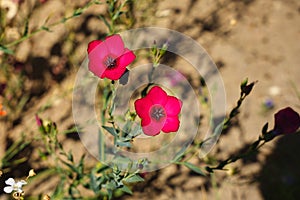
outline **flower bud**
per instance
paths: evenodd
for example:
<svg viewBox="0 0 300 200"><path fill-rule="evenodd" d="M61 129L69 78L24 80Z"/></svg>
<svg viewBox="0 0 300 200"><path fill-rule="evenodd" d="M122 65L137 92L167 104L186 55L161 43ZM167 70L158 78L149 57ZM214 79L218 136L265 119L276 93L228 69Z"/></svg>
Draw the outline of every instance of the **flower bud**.
<svg viewBox="0 0 300 200"><path fill-rule="evenodd" d="M277 135L282 134L286 134L295 133L299 127L300 125L300 118L299 114L289 107L285 107L287 108L282 109L278 112L275 115L275 122L274 126L273 133Z"/></svg>
<svg viewBox="0 0 300 200"><path fill-rule="evenodd" d="M247 82L242 83L241 86L241 92L247 96L248 95L249 95L253 88L253 86L258 82L256 81L254 82L253 82L249 84L247 84Z"/></svg>
<svg viewBox="0 0 300 200"><path fill-rule="evenodd" d="M36 175L36 172L35 174L34 169L31 169L29 172L29 173L28 177L32 177Z"/></svg>
<svg viewBox="0 0 300 200"><path fill-rule="evenodd" d="M40 127L41 127L43 123L41 118L36 114L35 117L37 126Z"/></svg>

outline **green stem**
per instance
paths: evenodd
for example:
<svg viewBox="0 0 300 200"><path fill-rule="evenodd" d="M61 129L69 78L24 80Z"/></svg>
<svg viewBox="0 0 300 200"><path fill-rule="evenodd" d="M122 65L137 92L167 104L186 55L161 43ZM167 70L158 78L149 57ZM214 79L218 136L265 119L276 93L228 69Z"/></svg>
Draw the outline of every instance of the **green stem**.
<svg viewBox="0 0 300 200"><path fill-rule="evenodd" d="M229 164L232 163L233 163L241 159L245 158L249 156L253 153L254 153L262 147L266 142L263 138L259 137L259 139L252 143L249 148L246 152L239 155L237 155L220 162L217 167L212 167L212 168L207 166L208 171L213 172L215 170L224 170L224 167ZM259 144L262 140L264 142L260 144Z"/></svg>
<svg viewBox="0 0 300 200"><path fill-rule="evenodd" d="M81 15L87 8L94 4L99 3L96 1L91 1L85 5L82 9L82 11L77 13L76 10L75 10L71 16L65 17L58 21L53 23L46 27L45 25L42 26L36 30L26 35L25 35L19 39L12 42L4 45L6 47L10 47L18 44L24 41L25 40L30 38L36 34L42 31L49 31L50 29L51 28L56 26L60 24L62 24L70 20L71 19Z"/></svg>

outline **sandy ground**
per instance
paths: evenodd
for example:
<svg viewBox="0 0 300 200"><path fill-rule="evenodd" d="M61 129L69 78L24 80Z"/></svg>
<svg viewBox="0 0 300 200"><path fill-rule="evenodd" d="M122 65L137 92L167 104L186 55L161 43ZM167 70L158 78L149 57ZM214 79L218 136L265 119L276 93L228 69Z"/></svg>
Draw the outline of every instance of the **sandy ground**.
<svg viewBox="0 0 300 200"><path fill-rule="evenodd" d="M136 27L155 26L176 30L192 38L204 47L217 65L223 79L227 97L227 111L233 108L239 95L239 83L248 76L250 81L258 80L253 92L246 101L242 108L236 124L230 131L222 135L218 145L211 154L223 159L227 155L235 153L242 149L244 145L256 139L263 125L268 121L273 127L273 114L282 107L290 106L299 112L300 108L299 88L300 60L299 54L300 50L299 40L300 32L300 2L296 0L216 0L212 1L196 0L182 0L175 4L173 0L155 1L147 1L141 0L135 7ZM299 168L300 163L296 155L300 152L298 145L300 141L299 135L295 135L277 139L264 147L259 155L249 161L241 161L232 166L239 167L240 171L237 175L231 176L224 172L219 172L209 179L200 177L184 169L171 166L150 174L146 182L136 186L134 195L121 197L122 200L147 199L256 199L299 199L299 183L300 179ZM52 33L41 33L35 36L29 41L23 42L16 53L18 60L26 62L31 66L27 70L35 70L38 66L44 68L43 78L32 78L31 87L33 92L37 94L44 90L41 96L33 98L32 102L26 112L22 114L21 123L8 128L3 121L1 127L1 153L5 152L7 138L15 139L20 137L21 132L36 133L36 129L33 125L35 112L46 104L52 105L40 115L45 118L50 118L57 123L61 130L71 127L74 123L72 117L72 90L78 66L72 66L63 70L67 75L60 81L53 80L53 71L63 59L68 59L73 63L80 63L86 54L86 44L91 40L95 39L105 32L105 25L94 18L92 14L103 13L105 9L102 5L89 9L87 14L66 25L54 28ZM53 21L67 11L66 5L59 1L49 1L33 13L33 18L42 20L52 14ZM71 149L78 159L85 150L80 142L71 138L63 138L65 149ZM38 185L28 186L29 193L51 192L57 180L53 178L50 182ZM42 164L35 160L37 153L33 149L29 155L32 169ZM264 111L262 105L268 98L274 102L274 108L268 112ZM25 169L16 169L15 176L21 176ZM75 35L68 34L68 30L74 30ZM73 37L73 43L68 44L68 40ZM175 63L175 68L181 63ZM65 52L70 53L66 57ZM50 12L55 9L55 13Z"/></svg>

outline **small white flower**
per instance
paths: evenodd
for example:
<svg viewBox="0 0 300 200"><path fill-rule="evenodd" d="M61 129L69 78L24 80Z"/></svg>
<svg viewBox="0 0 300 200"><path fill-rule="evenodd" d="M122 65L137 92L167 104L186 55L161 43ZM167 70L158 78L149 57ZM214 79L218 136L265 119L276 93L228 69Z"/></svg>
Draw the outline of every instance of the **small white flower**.
<svg viewBox="0 0 300 200"><path fill-rule="evenodd" d="M0 7L3 9L7 9L6 17L10 20L15 17L15 16L17 13L18 9L18 5L12 1L10 0L1 0L0 3Z"/></svg>
<svg viewBox="0 0 300 200"><path fill-rule="evenodd" d="M22 186L27 184L27 182L23 180L16 182L15 181L13 178L10 178L4 182L8 185L10 186L6 186L4 189L4 192L7 193L12 193L10 192L15 191L19 193L20 193L24 192L22 190Z"/></svg>

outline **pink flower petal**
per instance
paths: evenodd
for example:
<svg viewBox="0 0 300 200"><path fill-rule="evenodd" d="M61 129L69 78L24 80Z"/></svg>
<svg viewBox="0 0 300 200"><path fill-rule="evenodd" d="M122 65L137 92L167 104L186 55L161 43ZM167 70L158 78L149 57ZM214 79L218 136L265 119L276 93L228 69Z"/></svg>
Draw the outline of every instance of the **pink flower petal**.
<svg viewBox="0 0 300 200"><path fill-rule="evenodd" d="M104 42L107 47L108 48L110 53L112 53L112 54L117 56L117 57L122 55L124 51L124 44L121 37L119 37L121 36L117 34L106 38Z"/></svg>
<svg viewBox="0 0 300 200"><path fill-rule="evenodd" d="M162 129L163 132L167 133L171 132L175 132L178 131L180 123L180 122L178 118L179 117L168 117Z"/></svg>
<svg viewBox="0 0 300 200"><path fill-rule="evenodd" d="M111 55L110 51L109 50L105 44L104 42L100 43L98 45L94 46L94 44L89 48L93 49L89 52L88 56L90 61L92 60L100 62L103 62L105 58L109 55Z"/></svg>
<svg viewBox="0 0 300 200"><path fill-rule="evenodd" d="M121 76L125 73L126 69L126 67L121 67L117 66L116 68L110 69L106 69L102 75L101 78L107 78L112 80L116 80L120 79Z"/></svg>
<svg viewBox="0 0 300 200"><path fill-rule="evenodd" d="M88 69L92 72L97 76L101 78L108 78L112 80L117 80L123 75L126 70L126 66L130 64L135 58L135 56L133 52L126 48L124 48L124 44L120 35L117 34L106 37L104 41L99 40L95 40L89 43L87 51L88 51L89 62ZM107 66L108 58L116 59L116 65L108 69Z"/></svg>
<svg viewBox="0 0 300 200"><path fill-rule="evenodd" d="M151 119L148 117L144 118L143 118L141 122L141 126L143 127L147 126L151 123Z"/></svg>
<svg viewBox="0 0 300 200"><path fill-rule="evenodd" d="M159 122L155 121L156 120L151 120L149 124L149 121L144 119L142 121L142 127L144 134L151 136L154 136L159 134L163 126L164 126L165 120L163 120Z"/></svg>
<svg viewBox="0 0 300 200"><path fill-rule="evenodd" d="M118 66L126 67L127 66L132 62L134 61L136 57L134 53L128 49L126 47L124 54L117 58Z"/></svg>
<svg viewBox="0 0 300 200"><path fill-rule="evenodd" d="M152 107L152 103L149 99L145 98L141 98L143 99L139 99L135 101L135 104L134 102L136 112L140 118L145 119L143 118L148 118L150 119L149 113L150 111L151 105Z"/></svg>
<svg viewBox="0 0 300 200"><path fill-rule="evenodd" d="M102 43L102 41L100 40L93 40L95 41L91 41L88 45L88 49L87 50L89 54L95 47L96 47Z"/></svg>
<svg viewBox="0 0 300 200"><path fill-rule="evenodd" d="M146 97L147 98L151 99L152 103L155 104L159 104L163 106L166 104L167 100L167 93L158 86L155 86L151 88Z"/></svg>
<svg viewBox="0 0 300 200"><path fill-rule="evenodd" d="M94 62L96 61L92 59L92 60L89 61L88 67L91 72L95 75L101 78L102 78L104 71L105 73L105 68L106 68L102 62Z"/></svg>
<svg viewBox="0 0 300 200"><path fill-rule="evenodd" d="M169 96L167 94L163 89L158 86L153 86L150 90L147 95L143 98L135 101L135 107L137 114L142 120L141 124L143 131L146 135L153 136L159 134L161 130L166 133L178 131L180 123L178 116L180 112L182 104L180 100L175 97Z"/></svg>
<svg viewBox="0 0 300 200"><path fill-rule="evenodd" d="M109 52L105 44L103 43L93 46L94 44L90 45L93 47L90 48L93 48L88 55L89 61L88 67L91 72L93 72L96 76L101 77L102 77L106 67L104 64L104 60L109 54Z"/></svg>
<svg viewBox="0 0 300 200"><path fill-rule="evenodd" d="M106 36L105 40L111 37L114 37L116 35L108 35L110 36Z"/></svg>
<svg viewBox="0 0 300 200"><path fill-rule="evenodd" d="M167 113L167 116L175 116L179 114L181 109L182 104L181 100L177 99L177 98L172 96L168 96L167 98L167 102L165 106L164 106Z"/></svg>

